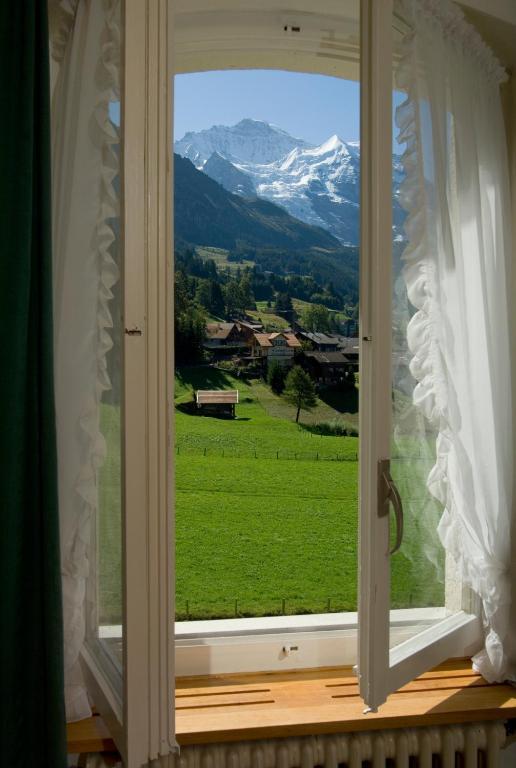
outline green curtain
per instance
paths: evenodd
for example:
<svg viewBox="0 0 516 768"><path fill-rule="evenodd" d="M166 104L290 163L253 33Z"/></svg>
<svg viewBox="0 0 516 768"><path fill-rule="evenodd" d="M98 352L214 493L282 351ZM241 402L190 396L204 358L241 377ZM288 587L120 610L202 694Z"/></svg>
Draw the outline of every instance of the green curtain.
<svg viewBox="0 0 516 768"><path fill-rule="evenodd" d="M0 4L0 70L3 74L0 89L0 340L0 580L1 602L0 629L0 766L7 768L62 768L66 763L66 740L63 683L63 649L53 379L50 142L48 32L46 0L3 0Z"/></svg>

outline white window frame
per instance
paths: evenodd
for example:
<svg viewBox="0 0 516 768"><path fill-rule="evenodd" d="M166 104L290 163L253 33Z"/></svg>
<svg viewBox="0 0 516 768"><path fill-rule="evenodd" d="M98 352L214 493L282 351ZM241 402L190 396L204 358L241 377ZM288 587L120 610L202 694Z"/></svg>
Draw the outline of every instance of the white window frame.
<svg viewBox="0 0 516 768"><path fill-rule="evenodd" d="M390 265L380 259L380 242L392 243L390 194L392 179L391 151L392 47L390 32L392 28L392 1L362 2L361 15L370 22L361 26L362 57L345 43L335 59L318 57L318 30L330 25L320 17L336 25L340 24L343 4L328 0L324 12L303 0L293 0L290 12L279 13L274 0L264 0L259 4L247 3L244 11L237 0L226 1L217 18L216 3L207 15L201 0L177 0L175 36L169 43L175 50L175 73L240 67L244 69L263 68L263 60L272 68L354 77L361 61L361 142L369 150L361 155L361 211L368 210L361 223L361 273L360 300L361 346L360 434L374 434L372 441L361 440L361 504L376 514L376 464L378 427L384 431L383 455L390 455L389 422L377 417L390 410L390 388L380 393L377 369L390 370L390 335L379 348L380 359L373 359L370 342L364 342L363 337L370 337L373 323L387 337L383 323L390 320L390 297L383 288L390 283ZM178 675L234 673L357 664L358 622L356 613L241 619L234 619L206 622L179 622L176 626L176 671ZM399 648L414 649L423 627L446 620L446 610L469 607L470 599L453 569L451 583L446 585L446 608L394 610L384 628L385 656L388 660L390 640L399 656ZM468 621L468 631L446 645L447 656L464 656L477 648L481 638L478 621ZM362 606L366 606L367 577L374 559L369 558L371 540L362 536L362 556L369 564L362 572ZM369 48L375 55L375 66L365 67L365 45L373 33L378 36ZM367 80L370 76L372 95L382 93L383 103L374 102L374 117L378 129L376 135L371 121L373 101L368 95ZM372 299L371 263L378 255L376 297ZM301 28L301 36L287 37L281 33L285 25ZM384 587L386 603L383 615L389 617L388 578ZM381 536L388 532L388 519L384 518ZM360 659L366 665L369 658L363 651ZM271 47L263 47L266 33ZM379 310L373 317L370 310L373 306ZM387 26L377 28L378 18ZM296 648L285 654L283 648Z"/></svg>
<svg viewBox="0 0 516 768"><path fill-rule="evenodd" d="M123 625L121 629L124 665L118 669L100 637L94 642L90 632L82 652L83 671L95 706L106 721L126 768L137 768L178 751L175 736L174 614L173 439L170 420L162 416L173 411L173 395L169 373L173 370L173 292L167 287L173 284L171 211L173 206L171 135L173 94L170 81L170 0L124 0L122 19L122 94L121 101L122 163L121 226L123 249L123 362L122 493L123 527L122 537Z"/></svg>
<svg viewBox="0 0 516 768"><path fill-rule="evenodd" d="M161 416L172 411L172 291L173 265L171 120L172 112L171 67L172 11L191 10L195 0L124 0L124 95L122 100L123 156L124 324L129 333L124 336L125 391L124 396L124 496L123 503L124 661L122 678L86 644L82 655L87 682L97 709L104 716L127 768L135 768L175 752L174 717L174 614L173 479L171 475L174 454L169 420ZM308 617L284 617L276 621L255 619L254 626L224 622L224 626L199 628L192 638L190 628L178 626L178 660L187 648L195 670L203 672L198 653L218 653L222 669L240 642L242 666L253 643L258 654L283 642L290 669L301 665L292 646L301 638L308 646L302 666L317 666L356 642L357 615L328 615ZM369 47L366 65L371 85L363 115L363 146L369 145L368 160L363 157L362 184L368 179L361 208L370 227L368 267L383 275L378 253L379 231L386 235L386 220L375 230L374 207L380 205L379 189L390 202L390 172L380 154L386 149L379 127L382 114L390 126L390 108L386 102L387 83L381 72L382 63L391 71L380 29L390 34L389 1L361 0L370 23L362 28L362 44L377 40L380 50ZM448 624L433 651L424 645L424 634L396 647L389 656L384 629L379 632L383 648L370 642L375 620L386 620L374 601L364 602L364 590L379 586L370 566L361 576L361 611L365 620L360 637L361 693L373 707L388 691L374 683L387 669L390 686L398 685L436 663L443 654L450 655ZM202 42L188 51L191 61L205 61L191 70L213 69L217 61L230 57L229 66L239 67L249 60L248 51L231 51L231 45L207 51ZM362 501L371 519L375 515L376 481L373 471L381 442L379 438L363 459ZM410 633L436 617L408 611L397 617L400 632ZM284 0L281 19L294 21L298 12L310 13L312 0ZM381 360L368 341L361 351L362 364L371 368ZM299 71L299 60L292 45L286 53L282 68ZM460 585L445 598L466 607L469 599ZM374 312L362 320L373 336L378 328L379 318ZM361 530L361 547L369 535L380 552L380 535ZM277 51L262 59L262 66L275 66ZM260 8L277 9L276 0L261 0ZM360 415L371 425L372 414L363 404ZM322 62L312 50L309 71ZM336 74L330 58L324 62L327 74ZM463 650L467 652L467 642L479 636L465 632ZM372 410L380 405L364 387ZM340 0L327 0L330 7L338 9ZM238 0L226 0L226 6L239 6ZM468 0L475 8L484 0ZM357 63L350 52L349 67Z"/></svg>

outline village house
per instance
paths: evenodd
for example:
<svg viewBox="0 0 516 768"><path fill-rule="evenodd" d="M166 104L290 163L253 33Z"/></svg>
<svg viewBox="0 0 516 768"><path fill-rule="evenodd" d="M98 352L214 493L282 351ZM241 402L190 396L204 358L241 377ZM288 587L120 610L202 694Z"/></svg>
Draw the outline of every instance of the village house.
<svg viewBox="0 0 516 768"><path fill-rule="evenodd" d="M300 351L302 347L300 342L292 332L278 332L276 333L254 333L252 352L254 357L261 358L268 366L271 361L276 361L282 365L292 365L296 353Z"/></svg>
<svg viewBox="0 0 516 768"><path fill-rule="evenodd" d="M237 353L251 345L251 339L247 330L243 331L239 324L235 322L216 322L206 324L206 332L204 346L206 350L214 353L218 356L223 356Z"/></svg>
<svg viewBox="0 0 516 768"><path fill-rule="evenodd" d="M297 337L313 350L324 352L336 352L338 348L339 338L336 336L327 334L320 332L311 332L302 330L298 330Z"/></svg>
<svg viewBox="0 0 516 768"><path fill-rule="evenodd" d="M320 384L327 385L332 385L343 384L347 382L354 383L354 378L355 364L351 361L340 351L323 352L317 351L304 351L299 357L299 363L309 374L314 381Z"/></svg>
<svg viewBox="0 0 516 768"><path fill-rule="evenodd" d="M359 339L356 337L345 337L339 336L338 341L337 350L343 354L353 364L355 372L358 372L359 366Z"/></svg>

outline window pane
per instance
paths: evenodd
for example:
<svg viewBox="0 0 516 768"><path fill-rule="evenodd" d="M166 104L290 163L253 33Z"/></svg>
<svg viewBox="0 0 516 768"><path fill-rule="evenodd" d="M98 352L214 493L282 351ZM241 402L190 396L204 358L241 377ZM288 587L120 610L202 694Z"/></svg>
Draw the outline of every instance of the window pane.
<svg viewBox="0 0 516 768"><path fill-rule="evenodd" d="M357 611L358 335L359 153L359 83L320 75L255 71L214 72L175 76L175 323L176 357L175 422L176 444L176 613L178 621L256 616ZM305 106L315 98L322 111L314 121ZM254 94L255 108L238 114L251 100L244 94ZM296 403L290 390L299 394L301 408Z"/></svg>
<svg viewBox="0 0 516 768"><path fill-rule="evenodd" d="M403 541L398 551L391 556L391 647L407 639L408 633L399 628L404 620L404 614L396 613L401 609L418 609L417 620L421 622L422 628L440 620L447 614L445 595L446 570L445 553L436 530L442 513L442 505L429 493L427 479L435 463L435 444L437 435L414 402L414 390L417 383L409 369L412 358L407 339L407 328L416 311L409 299L403 274L404 262L403 256L408 240L404 225L407 217L402 203L405 174L403 160L406 144L398 142L400 130L396 122L396 111L406 98L404 92L393 90L393 236L392 251L393 275L392 298L392 425L391 474L400 494L403 507ZM396 18L394 34L394 71L399 57L398 42L403 21ZM391 546L396 542L395 514L391 508Z"/></svg>

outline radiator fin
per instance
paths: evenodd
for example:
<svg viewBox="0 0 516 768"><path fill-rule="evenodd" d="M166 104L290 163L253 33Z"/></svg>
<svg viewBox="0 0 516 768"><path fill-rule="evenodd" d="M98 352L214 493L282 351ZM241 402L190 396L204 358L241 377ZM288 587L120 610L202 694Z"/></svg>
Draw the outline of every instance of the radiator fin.
<svg viewBox="0 0 516 768"><path fill-rule="evenodd" d="M285 738L183 747L180 755L176 760L176 768L392 768L436 768L456 768L458 754L461 768L499 768L501 750L505 743L506 735L503 723L496 721L462 726L456 725L426 728L422 727L359 733Z"/></svg>

